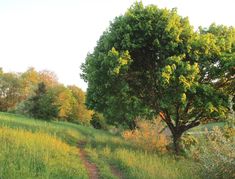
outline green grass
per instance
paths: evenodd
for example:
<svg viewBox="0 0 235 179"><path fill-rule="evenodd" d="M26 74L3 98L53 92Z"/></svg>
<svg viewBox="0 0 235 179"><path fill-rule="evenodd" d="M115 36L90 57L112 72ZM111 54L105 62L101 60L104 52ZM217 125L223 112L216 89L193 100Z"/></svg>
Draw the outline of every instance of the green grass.
<svg viewBox="0 0 235 179"><path fill-rule="evenodd" d="M213 122L206 124L198 126L199 127L193 128L196 130L201 130L202 131L206 129L207 127L208 130L212 130L212 128L218 126L219 127L223 127L227 124L224 122Z"/></svg>
<svg viewBox="0 0 235 179"><path fill-rule="evenodd" d="M86 170L78 156L78 151L76 147L76 143L79 137L79 133L74 130L70 130L73 125L65 123L65 125L57 124L25 118L26 117L4 113L0 113L0 178L6 179L33 178L66 178L88 178Z"/></svg>
<svg viewBox="0 0 235 179"><path fill-rule="evenodd" d="M157 178L161 179L169 178L176 179L197 178L197 166L194 162L185 159L175 160L173 156L165 155L161 155L154 153L148 153L137 148L123 139L122 137L114 135L104 131L65 122L47 122L31 119L21 116L5 113L0 113L0 129L6 132L2 137L0 132L1 139L0 142L0 178L76 178L87 178L87 174L84 167L81 163L76 147L78 141L86 141L85 149L88 153L89 157L97 166L99 170L101 178L116 178L112 173L110 169L110 165L114 166L120 170L126 178L130 179ZM17 136L21 136L18 141ZM7 136L12 136L8 138Z"/></svg>
<svg viewBox="0 0 235 179"><path fill-rule="evenodd" d="M211 122L211 123L200 125L196 127L189 130L188 133L191 134L195 134L197 135L204 134L206 130L210 131L215 127L223 128L226 124L225 122Z"/></svg>
<svg viewBox="0 0 235 179"><path fill-rule="evenodd" d="M68 145L57 138L44 133L38 132L33 133L20 129L13 129L2 127L0 129L0 174L1 178L8 178L12 179L23 178L65 178L87 178L86 171L81 162L77 156L77 149Z"/></svg>

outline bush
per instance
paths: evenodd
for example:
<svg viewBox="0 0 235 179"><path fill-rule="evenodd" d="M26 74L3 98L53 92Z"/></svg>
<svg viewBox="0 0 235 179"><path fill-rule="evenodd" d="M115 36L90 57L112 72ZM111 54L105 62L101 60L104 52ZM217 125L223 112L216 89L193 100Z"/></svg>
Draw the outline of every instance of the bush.
<svg viewBox="0 0 235 179"><path fill-rule="evenodd" d="M29 111L28 107L30 105L26 103L28 103L28 100L24 100L26 101L23 101L17 104L15 108L13 108L10 110L8 110L8 112L27 116L29 115L29 113L28 109Z"/></svg>
<svg viewBox="0 0 235 179"><path fill-rule="evenodd" d="M225 126L224 129L224 134L226 138L230 139L235 137L235 128L234 128L230 126Z"/></svg>
<svg viewBox="0 0 235 179"><path fill-rule="evenodd" d="M160 119L156 119L152 121L143 120L137 119L136 122L137 128L134 130L128 130L123 132L122 135L125 139L131 142L138 147L148 151L156 151L165 152L169 143L169 139L167 137L163 132L164 131L164 127Z"/></svg>
<svg viewBox="0 0 235 179"><path fill-rule="evenodd" d="M234 138L227 138L222 131L222 130L217 127L216 127L210 132L206 131L206 140L205 142L199 149L200 152L198 156L199 161L201 164L202 176L203 178L212 179L226 179L235 178L235 143Z"/></svg>
<svg viewBox="0 0 235 179"><path fill-rule="evenodd" d="M191 151L189 150L193 147L196 147L198 145L198 141L196 137L190 134L186 133L187 134L184 134L181 138L180 142L181 148L182 149L185 151Z"/></svg>
<svg viewBox="0 0 235 179"><path fill-rule="evenodd" d="M234 138L235 136L235 119L234 112L232 112L231 116L229 116L226 122L226 124L223 131L224 131L225 137L228 138Z"/></svg>
<svg viewBox="0 0 235 179"><path fill-rule="evenodd" d="M93 115L92 113L92 117L90 122L93 127L97 129L107 129L107 125L105 119L102 114L95 112Z"/></svg>

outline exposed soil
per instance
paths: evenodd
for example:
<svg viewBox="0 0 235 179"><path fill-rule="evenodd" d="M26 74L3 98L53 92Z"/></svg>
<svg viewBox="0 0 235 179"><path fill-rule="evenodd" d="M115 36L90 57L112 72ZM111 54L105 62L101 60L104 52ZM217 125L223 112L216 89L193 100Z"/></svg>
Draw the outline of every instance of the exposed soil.
<svg viewBox="0 0 235 179"><path fill-rule="evenodd" d="M87 156L85 151L84 150L84 146L86 143L81 141L81 142L78 143L80 157L84 164L86 168L90 179L98 179L99 177L99 172L97 166L89 160Z"/></svg>
<svg viewBox="0 0 235 179"><path fill-rule="evenodd" d="M97 167L94 163L89 160L87 155L84 149L86 142L84 141L80 141L78 144L80 157L84 164L86 168L90 179L99 179L99 172ZM124 179L124 177L121 171L114 166L112 165L110 165L110 169L113 175L120 179Z"/></svg>
<svg viewBox="0 0 235 179"><path fill-rule="evenodd" d="M115 166L111 165L110 167L112 174L120 179L124 179L124 177L121 171L116 168Z"/></svg>

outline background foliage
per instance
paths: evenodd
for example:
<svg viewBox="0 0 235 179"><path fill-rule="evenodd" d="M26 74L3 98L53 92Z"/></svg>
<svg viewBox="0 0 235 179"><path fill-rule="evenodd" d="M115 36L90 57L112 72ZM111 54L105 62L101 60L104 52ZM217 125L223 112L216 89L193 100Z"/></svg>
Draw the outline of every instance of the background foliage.
<svg viewBox="0 0 235 179"><path fill-rule="evenodd" d="M26 72L20 73L5 73L1 68L0 73L0 111L4 111L13 112L26 115L33 116L33 117L48 120L52 119L69 121L88 125L91 119L92 111L88 110L85 105L85 93L79 87L75 86L65 86L59 83L55 74L52 72L44 70L45 71L37 71L33 68L29 68Z"/></svg>

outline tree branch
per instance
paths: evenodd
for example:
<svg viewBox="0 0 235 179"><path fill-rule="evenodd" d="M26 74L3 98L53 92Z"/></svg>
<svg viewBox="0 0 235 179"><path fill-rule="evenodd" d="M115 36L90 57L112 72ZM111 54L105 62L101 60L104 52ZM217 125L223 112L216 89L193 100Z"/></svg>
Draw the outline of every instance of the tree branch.
<svg viewBox="0 0 235 179"><path fill-rule="evenodd" d="M225 86L227 83L235 79L233 78L235 77L230 77L232 78L227 78L226 80L222 82L220 81L215 84L216 89L218 89Z"/></svg>
<svg viewBox="0 0 235 179"><path fill-rule="evenodd" d="M183 114L186 115L188 112L193 100L193 97L190 98L189 96L189 99L184 110Z"/></svg>
<svg viewBox="0 0 235 179"><path fill-rule="evenodd" d="M172 133L173 134L175 134L175 127L172 122L167 111L168 110L164 110L164 112L160 112L159 114L160 116L163 120L164 121L165 121Z"/></svg>
<svg viewBox="0 0 235 179"><path fill-rule="evenodd" d="M179 106L180 106L177 102L176 109L176 128L178 128L179 124L180 117L179 110Z"/></svg>
<svg viewBox="0 0 235 179"><path fill-rule="evenodd" d="M200 120L203 116L203 112L200 112L196 117L190 124L186 125L183 125L182 127L184 132L185 131L189 129L199 125L200 124Z"/></svg>

